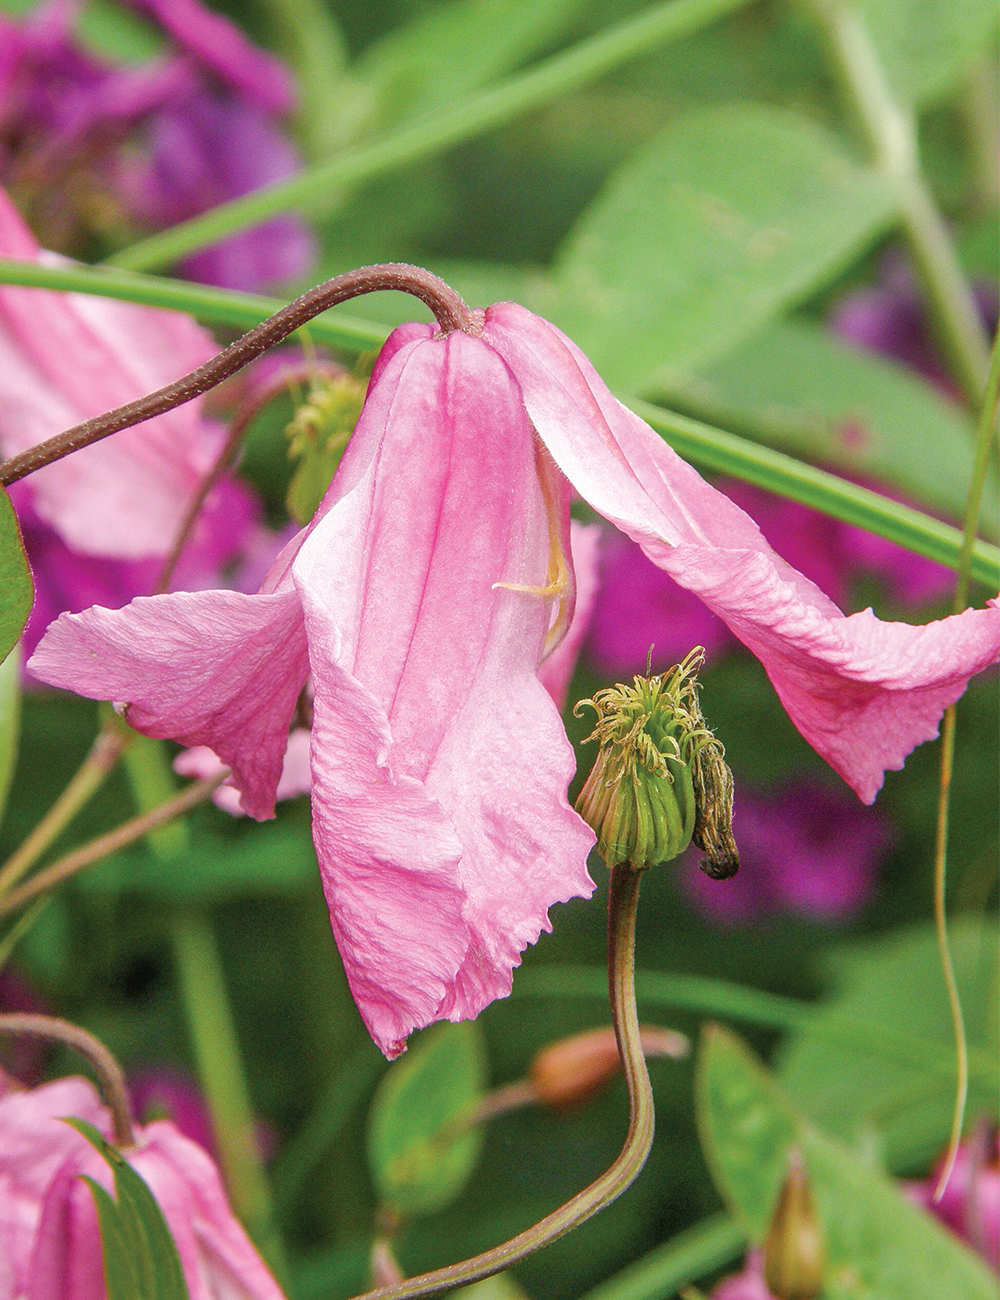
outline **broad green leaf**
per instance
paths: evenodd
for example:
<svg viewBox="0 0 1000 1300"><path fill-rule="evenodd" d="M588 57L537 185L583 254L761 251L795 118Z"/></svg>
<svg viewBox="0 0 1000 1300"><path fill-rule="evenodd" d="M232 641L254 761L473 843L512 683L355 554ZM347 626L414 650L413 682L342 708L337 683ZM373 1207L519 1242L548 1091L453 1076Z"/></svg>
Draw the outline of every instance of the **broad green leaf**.
<svg viewBox="0 0 1000 1300"><path fill-rule="evenodd" d="M33 600L33 585L14 508L6 491L0 486L0 661L6 658L18 639L30 612Z"/></svg>
<svg viewBox="0 0 1000 1300"><path fill-rule="evenodd" d="M696 415L748 435L782 451L898 487L923 504L958 519L962 517L973 461L974 429L965 414L922 379L898 365L852 346L805 319L772 322L722 359L686 375L676 372L670 376L668 398ZM995 509L989 503L982 513L984 522L995 535Z"/></svg>
<svg viewBox="0 0 1000 1300"><path fill-rule="evenodd" d="M485 1062L480 1030L473 1021L456 1024L443 1024L423 1034L406 1056L391 1068L377 1091L370 1114L368 1141L369 1161L382 1203L407 1216L429 1214L443 1208L459 1195L475 1167L483 1144L480 1128L464 1128L461 1122L484 1091Z"/></svg>
<svg viewBox="0 0 1000 1300"><path fill-rule="evenodd" d="M918 104L932 102L941 98L954 86L965 69L984 49L997 26L997 7L993 0L861 0L861 7L874 43L893 88L905 101Z"/></svg>
<svg viewBox="0 0 1000 1300"><path fill-rule="evenodd" d="M110 1245L116 1292L129 1300L190 1300L178 1251L160 1207L148 1186L122 1155L96 1128L83 1120L69 1119L69 1123L93 1146L112 1171L114 1177L115 1199L88 1178L100 1218L106 1262Z"/></svg>
<svg viewBox="0 0 1000 1300"><path fill-rule="evenodd" d="M585 351L611 386L647 392L679 369L703 365L733 348L783 308L801 300L845 266L883 230L893 215L893 199L887 182L851 158L831 134L808 120L778 109L742 104L695 112L680 118L633 155L616 173L573 230L559 260L557 320Z"/></svg>
<svg viewBox="0 0 1000 1300"><path fill-rule="evenodd" d="M953 1034L932 926L923 925L834 949L823 957L833 991L818 1014L817 1034L805 1029L781 1048L777 1069L783 1085L798 1105L830 1131L849 1139L874 1135L890 1167L901 1168L929 1162L947 1142L953 1103L954 1079L920 1070L919 1065L849 1049L822 1034L822 1020L846 1016L864 1021L875 1030L910 1031L949 1050ZM998 971L995 937L967 920L951 925L952 951L964 1007L969 1045L975 1057L993 1064L993 1078L976 1068L972 1074L969 1113L996 1112L996 1028L990 1008L995 1006Z"/></svg>
<svg viewBox="0 0 1000 1300"><path fill-rule="evenodd" d="M161 56L167 48L168 42L163 32L139 14L109 0L86 0L77 22L77 33L82 42L102 58L117 63L142 64Z"/></svg>
<svg viewBox="0 0 1000 1300"><path fill-rule="evenodd" d="M16 646L0 664L0 823L2 821L16 764L20 731L21 693L21 656Z"/></svg>
<svg viewBox="0 0 1000 1300"><path fill-rule="evenodd" d="M827 1274L822 1300L941 1300L944 1296L973 1300L996 1300L995 1278L981 1260L926 1212L910 1203L897 1185L805 1122L745 1045L726 1031L716 1028L705 1033L699 1059L698 1102L702 1142L720 1190L757 1242L765 1235L792 1143L802 1151L826 1242Z"/></svg>
<svg viewBox="0 0 1000 1300"><path fill-rule="evenodd" d="M445 104L452 103L508 73L558 38L584 6L583 0L489 0L452 0L429 8L415 20L392 31L366 48L354 70L361 83L359 94L373 98L373 121L381 126L404 117L414 117Z"/></svg>

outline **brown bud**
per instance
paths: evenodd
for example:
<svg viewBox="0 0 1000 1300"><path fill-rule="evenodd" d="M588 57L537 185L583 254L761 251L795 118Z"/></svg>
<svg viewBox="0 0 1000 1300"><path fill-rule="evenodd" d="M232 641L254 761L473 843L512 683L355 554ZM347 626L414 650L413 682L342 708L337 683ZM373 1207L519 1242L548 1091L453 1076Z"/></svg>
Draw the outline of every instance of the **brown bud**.
<svg viewBox="0 0 1000 1300"><path fill-rule="evenodd" d="M582 1104L599 1091L620 1069L620 1059L613 1029L609 1026L584 1032L549 1044L536 1054L529 1071L529 1079L538 1101L560 1111L568 1111ZM681 1034L654 1026L643 1026L640 1031L643 1050L647 1057L664 1056L680 1059L688 1054L689 1041Z"/></svg>
<svg viewBox="0 0 1000 1300"><path fill-rule="evenodd" d="M822 1290L825 1264L825 1251L822 1229L815 1207L801 1151L794 1146L789 1153L787 1170L764 1245L764 1275L767 1286L777 1300L814 1300Z"/></svg>

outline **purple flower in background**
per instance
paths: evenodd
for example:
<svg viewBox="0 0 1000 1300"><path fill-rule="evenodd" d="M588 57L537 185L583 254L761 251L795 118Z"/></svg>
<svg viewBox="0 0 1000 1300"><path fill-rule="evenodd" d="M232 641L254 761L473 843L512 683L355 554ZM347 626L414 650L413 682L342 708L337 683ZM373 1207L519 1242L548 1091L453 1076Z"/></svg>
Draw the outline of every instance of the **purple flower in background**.
<svg viewBox="0 0 1000 1300"><path fill-rule="evenodd" d="M905 1184L905 1189L910 1198L944 1223L981 1255L994 1270L1000 1271L1000 1131L995 1124L987 1121L979 1126L959 1147L954 1167L940 1200L935 1203L934 1194L940 1172L940 1163L927 1180Z"/></svg>
<svg viewBox="0 0 1000 1300"><path fill-rule="evenodd" d="M158 1065L130 1072L128 1083L135 1114L145 1125L157 1119L169 1119L183 1135L196 1142L212 1155L216 1154L211 1122L204 1098L195 1081L184 1071L166 1066Z"/></svg>
<svg viewBox="0 0 1000 1300"><path fill-rule="evenodd" d="M740 846L741 866L739 874L726 881L709 880L689 857L682 878L684 888L696 906L718 924L735 925L789 912L816 921L840 921L853 915L871 898L878 868L891 843L891 828L883 812L859 806L837 788L804 781L765 796L753 795L738 789L735 804L735 824Z"/></svg>
<svg viewBox="0 0 1000 1300"><path fill-rule="evenodd" d="M679 662L694 644L704 646L708 660L737 644L725 624L706 605L649 560L635 543L619 533L604 536L600 572L600 588L592 621L588 650L598 669L611 675L626 676L644 671L650 646L654 646L654 663ZM845 582L837 542L840 524L824 515L741 482L725 480L718 486L755 520L777 553L807 576L840 605L846 602Z"/></svg>
<svg viewBox="0 0 1000 1300"><path fill-rule="evenodd" d="M945 393L956 396L957 392L934 340L925 303L908 266L898 254L890 253L882 261L877 285L854 290L842 297L831 314L829 322L835 332L862 348L891 358L922 375ZM974 291L984 326L991 335L997 324L997 297L995 288L979 283Z"/></svg>
<svg viewBox="0 0 1000 1300"><path fill-rule="evenodd" d="M301 161L281 125L295 104L289 72L276 58L252 45L231 21L202 7L198 0L133 0L132 5L165 29L175 48L165 57L137 68L116 67L85 51L74 36L79 0L48 0L19 22L0 17L0 180L16 197L47 246L71 253L93 232L120 238L131 221L159 228L195 216L209 208L290 176ZM297 219L282 216L198 253L183 266L191 277L240 289L255 289L303 275L313 258L313 243L307 228Z"/></svg>

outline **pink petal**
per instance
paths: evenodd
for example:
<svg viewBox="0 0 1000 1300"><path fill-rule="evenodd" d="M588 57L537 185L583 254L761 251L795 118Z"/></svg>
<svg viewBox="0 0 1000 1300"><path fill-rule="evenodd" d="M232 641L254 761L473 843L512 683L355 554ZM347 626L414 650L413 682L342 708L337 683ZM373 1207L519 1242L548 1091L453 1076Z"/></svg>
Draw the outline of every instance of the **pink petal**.
<svg viewBox="0 0 1000 1300"><path fill-rule="evenodd" d="M307 675L306 649L299 602L293 590L250 596L235 592L213 591L137 598L122 610L110 611L96 606L79 614L64 614L52 624L30 661L30 671L41 680L96 699L125 701L129 723L148 736L173 739L190 746L207 745L233 772L233 782L242 790L242 808L257 819L271 816L282 769L290 721Z"/></svg>
<svg viewBox="0 0 1000 1300"><path fill-rule="evenodd" d="M310 732L298 726L289 732L282 770L274 799L279 802L309 793L311 786L310 755ZM197 779L207 779L221 774L227 767L208 746L197 746L183 751L174 759L173 768L181 776ZM213 795L213 803L233 816L244 816L239 789L230 780L224 782Z"/></svg>
<svg viewBox="0 0 1000 1300"><path fill-rule="evenodd" d="M701 598L761 660L797 729L866 802L873 801L887 769L899 769L912 748L936 735L943 710L961 695L970 677L1000 657L1000 611L996 603L921 627L879 621L869 609L846 618L832 601L772 550L748 516L704 480L640 419L614 399L582 353L554 327L512 303L489 308L484 336L506 359L517 376L529 415L560 468L591 504L641 545L648 557Z"/></svg>
<svg viewBox="0 0 1000 1300"><path fill-rule="evenodd" d="M593 890L584 867L592 835L565 801L574 761L555 709L536 676L553 601L541 595L495 586L500 582L544 588L548 575L550 522L537 471L535 441L507 368L479 341L458 332L437 340L428 332L394 348L373 389L333 489L328 513L304 545L292 568L305 608L316 700L313 739L314 806L321 865L334 920L356 997L370 1026L390 999L395 1047L409 1029L443 1015L464 1019L510 989L512 965L547 924L550 904ZM398 926L393 962L412 959L426 969L424 927L445 914L413 920L417 889L405 885L416 847L422 871L449 880L459 891L444 929L452 928L453 940L434 961L435 985L418 989L408 975L399 1005L396 972L367 948L370 925ZM338 921L344 895L350 895L353 922L370 906L376 915L345 940ZM358 880L369 881L370 899L357 899ZM398 890L399 913L389 903Z"/></svg>
<svg viewBox="0 0 1000 1300"><path fill-rule="evenodd" d="M35 1237L40 1223L45 1193L70 1154L86 1149L86 1141L61 1118L69 1115L89 1121L106 1134L110 1134L110 1118L90 1081L72 1076L29 1090L10 1089L0 1096L0 1296L7 1300L24 1294Z"/></svg>
<svg viewBox="0 0 1000 1300"><path fill-rule="evenodd" d="M183 1135L171 1121L157 1121L145 1127L141 1141L128 1160L154 1192L182 1255L191 1300L284 1300L283 1294L231 1210L217 1168L202 1146Z"/></svg>
<svg viewBox="0 0 1000 1300"><path fill-rule="evenodd" d="M602 530L600 526L583 524L573 519L571 526L571 551L576 580L575 604L570 624L562 641L543 661L539 670L539 678L558 708L562 710L583 642L589 631L599 584L598 572L599 568Z"/></svg>
<svg viewBox="0 0 1000 1300"><path fill-rule="evenodd" d="M0 445L8 458L81 421L158 388L206 360L217 350L209 335L186 315L89 296L3 286L0 290ZM122 432L38 471L30 480L36 510L76 551L132 559L166 552L201 477L214 459L220 431L204 420L199 399L142 425ZM48 261L53 256L41 252L7 195L0 188L0 256L32 261Z"/></svg>

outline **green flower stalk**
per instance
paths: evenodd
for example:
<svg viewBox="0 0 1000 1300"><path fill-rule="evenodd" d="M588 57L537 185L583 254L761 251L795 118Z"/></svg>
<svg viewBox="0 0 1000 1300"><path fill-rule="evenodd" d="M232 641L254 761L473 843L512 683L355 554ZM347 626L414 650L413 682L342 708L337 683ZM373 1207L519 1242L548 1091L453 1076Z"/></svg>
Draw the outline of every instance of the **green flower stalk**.
<svg viewBox="0 0 1000 1300"><path fill-rule="evenodd" d="M598 742L598 754L575 807L596 832L601 854L610 867L624 863L639 871L677 857L693 841L708 854L700 868L717 880L729 877L739 868L738 852L732 833L733 776L724 760L724 749L706 723L700 705L697 672L704 660L704 650L698 646L679 664L658 675L635 676L631 686L620 683L576 704L575 715L587 706L597 714L594 730L584 743Z"/></svg>

